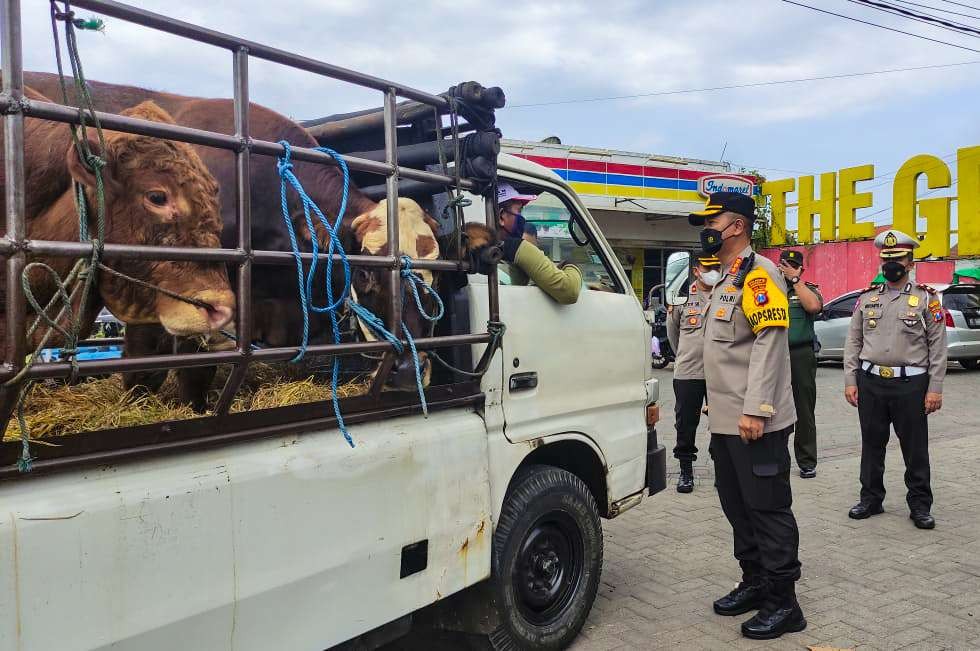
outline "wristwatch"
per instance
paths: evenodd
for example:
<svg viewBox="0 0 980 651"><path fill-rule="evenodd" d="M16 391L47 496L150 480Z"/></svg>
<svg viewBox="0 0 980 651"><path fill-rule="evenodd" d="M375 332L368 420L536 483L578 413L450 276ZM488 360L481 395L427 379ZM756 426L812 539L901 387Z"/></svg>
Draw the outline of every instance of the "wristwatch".
<svg viewBox="0 0 980 651"><path fill-rule="evenodd" d="M790 284L795 285L799 283L801 279L800 275L789 279Z"/></svg>

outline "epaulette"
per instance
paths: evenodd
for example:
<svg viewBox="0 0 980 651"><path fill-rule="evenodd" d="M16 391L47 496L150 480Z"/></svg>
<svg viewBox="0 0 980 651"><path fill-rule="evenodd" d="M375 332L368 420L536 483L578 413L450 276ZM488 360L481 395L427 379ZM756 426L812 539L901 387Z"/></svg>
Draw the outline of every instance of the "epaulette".
<svg viewBox="0 0 980 651"><path fill-rule="evenodd" d="M881 285L879 284L872 283L866 288L862 290L861 291L862 294L865 293L872 291L878 291L881 287Z"/></svg>
<svg viewBox="0 0 980 651"><path fill-rule="evenodd" d="M936 289L928 285L924 284L917 284L916 286L920 289L927 291L929 294L934 295L937 293Z"/></svg>

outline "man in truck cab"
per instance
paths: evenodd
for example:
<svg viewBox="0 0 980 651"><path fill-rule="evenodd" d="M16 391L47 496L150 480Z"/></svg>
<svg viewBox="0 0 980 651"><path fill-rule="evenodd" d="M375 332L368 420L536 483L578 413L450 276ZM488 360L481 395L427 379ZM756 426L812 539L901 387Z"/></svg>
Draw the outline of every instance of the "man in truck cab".
<svg viewBox="0 0 980 651"><path fill-rule="evenodd" d="M498 188L498 223L502 234L503 244L503 257L510 265L509 274L513 285L526 285L532 282L540 288L559 304L566 305L576 303L582 287L583 279L582 272L572 264L557 265L548 258L542 250L524 238L526 221L522 214L523 208L529 203L537 199L536 195L520 194L510 183L499 183Z"/></svg>

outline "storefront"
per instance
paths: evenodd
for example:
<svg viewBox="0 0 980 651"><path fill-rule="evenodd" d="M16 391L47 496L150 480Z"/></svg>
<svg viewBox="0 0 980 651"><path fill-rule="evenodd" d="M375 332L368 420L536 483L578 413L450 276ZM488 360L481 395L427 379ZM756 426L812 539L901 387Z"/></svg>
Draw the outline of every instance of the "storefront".
<svg viewBox="0 0 980 651"><path fill-rule="evenodd" d="M668 256L676 250L694 250L698 248L698 231L687 223L687 214L704 206L704 193L721 190L730 190L753 194L757 191L753 177L731 173L728 163L536 142L504 140L502 146L504 152L528 159L551 169L569 183L588 208L632 279L633 288L642 301L651 288L663 282L663 271ZM557 213L551 215L543 205L525 214L526 218L545 230L548 246L561 246L555 243L567 238L570 250L574 249L565 223Z"/></svg>

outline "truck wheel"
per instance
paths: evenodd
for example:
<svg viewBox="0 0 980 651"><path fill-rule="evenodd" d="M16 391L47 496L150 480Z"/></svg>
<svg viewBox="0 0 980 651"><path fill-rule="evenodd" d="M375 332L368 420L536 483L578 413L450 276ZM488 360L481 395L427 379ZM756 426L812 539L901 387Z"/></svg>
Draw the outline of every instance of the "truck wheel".
<svg viewBox="0 0 980 651"><path fill-rule="evenodd" d="M970 370L975 370L980 369L980 359L972 358L974 359L963 359L957 361L963 368Z"/></svg>
<svg viewBox="0 0 980 651"><path fill-rule="evenodd" d="M595 500L586 485L576 476L564 470L548 466L530 466L515 479L504 502L500 519L494 534L492 563L494 587L502 625L489 636L494 649L530 649L541 650L562 649L569 645L581 629L595 600L601 571L603 545L601 524Z"/></svg>

